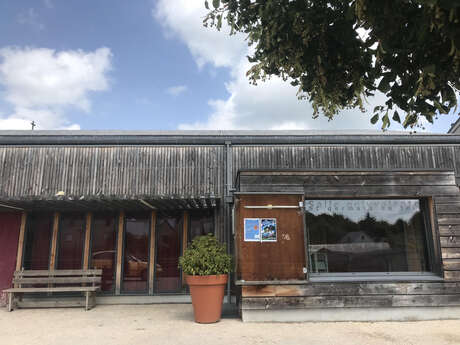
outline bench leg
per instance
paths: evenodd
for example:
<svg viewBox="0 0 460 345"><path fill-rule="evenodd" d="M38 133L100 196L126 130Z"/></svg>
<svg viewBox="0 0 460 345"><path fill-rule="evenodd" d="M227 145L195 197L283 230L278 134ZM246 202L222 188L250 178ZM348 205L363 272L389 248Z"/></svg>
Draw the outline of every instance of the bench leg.
<svg viewBox="0 0 460 345"><path fill-rule="evenodd" d="M7 308L8 312L11 312L13 309L13 305L14 293L10 292L8 292L8 297Z"/></svg>
<svg viewBox="0 0 460 345"><path fill-rule="evenodd" d="M85 311L88 311L89 309L89 302L90 292L88 291L85 292L86 300Z"/></svg>

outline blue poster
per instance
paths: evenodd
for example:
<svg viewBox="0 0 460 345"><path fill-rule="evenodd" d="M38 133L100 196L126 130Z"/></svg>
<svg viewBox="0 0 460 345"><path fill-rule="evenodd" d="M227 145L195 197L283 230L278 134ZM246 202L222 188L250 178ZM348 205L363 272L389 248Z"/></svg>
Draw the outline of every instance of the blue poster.
<svg viewBox="0 0 460 345"><path fill-rule="evenodd" d="M260 222L259 218L244 218L244 241L249 241L260 242Z"/></svg>

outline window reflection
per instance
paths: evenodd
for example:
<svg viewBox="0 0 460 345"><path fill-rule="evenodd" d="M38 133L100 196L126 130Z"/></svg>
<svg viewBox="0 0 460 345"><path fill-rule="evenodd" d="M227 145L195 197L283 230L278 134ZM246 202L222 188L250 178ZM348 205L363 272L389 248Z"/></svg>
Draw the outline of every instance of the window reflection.
<svg viewBox="0 0 460 345"><path fill-rule="evenodd" d="M82 269L82 260L85 230L85 214L61 214L60 221L59 239L58 246L58 250L57 269Z"/></svg>
<svg viewBox="0 0 460 345"><path fill-rule="evenodd" d="M337 273L356 272L425 272L430 270L427 252L424 224L419 200L381 200L307 200L305 204L306 212L306 221L309 234L309 247L311 271L315 273L322 273L333 272Z"/></svg>
<svg viewBox="0 0 460 345"><path fill-rule="evenodd" d="M47 270L49 263L50 246L51 242L53 222L53 214L29 214L27 218L27 230L24 254L23 268L29 270Z"/></svg>
<svg viewBox="0 0 460 345"><path fill-rule="evenodd" d="M147 213L145 214L138 214L126 215L125 222L123 276L123 292L145 292L148 288L148 273L149 251L150 216L148 213Z"/></svg>
<svg viewBox="0 0 460 345"><path fill-rule="evenodd" d="M208 233L214 234L214 220L213 215L211 210L205 210L207 211L195 212L190 214L190 223L188 237L188 242L192 242L195 237L203 235L210 234Z"/></svg>
<svg viewBox="0 0 460 345"><path fill-rule="evenodd" d="M97 269L102 269L102 278L101 291L112 291L114 286L115 272L116 244L116 219L114 214L94 214L92 225L91 248L91 267Z"/></svg>
<svg viewBox="0 0 460 345"><path fill-rule="evenodd" d="M181 242L183 227L183 214L178 214L176 215L158 215L156 230L157 238L156 242L157 246L156 268L155 273L156 291L160 293L177 292L181 289L181 278L180 271L178 267L178 260L181 253Z"/></svg>

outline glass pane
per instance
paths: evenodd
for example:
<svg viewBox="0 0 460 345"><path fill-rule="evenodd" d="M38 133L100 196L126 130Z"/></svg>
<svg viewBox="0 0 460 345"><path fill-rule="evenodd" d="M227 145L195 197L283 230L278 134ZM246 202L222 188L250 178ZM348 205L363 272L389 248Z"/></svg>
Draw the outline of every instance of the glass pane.
<svg viewBox="0 0 460 345"><path fill-rule="evenodd" d="M113 290L115 277L116 240L116 217L112 214L95 214L93 218L91 242L92 240L91 253L91 262L92 268L102 269L102 282L101 287L102 291L109 291Z"/></svg>
<svg viewBox="0 0 460 345"><path fill-rule="evenodd" d="M425 272L430 271L423 219L419 200L377 200L310 200L305 202L307 227L309 234L309 248L311 269L312 273L341 272Z"/></svg>
<svg viewBox="0 0 460 345"><path fill-rule="evenodd" d="M84 242L85 232L85 214L62 214L60 220L58 246L57 269L82 269L82 259Z"/></svg>
<svg viewBox="0 0 460 345"><path fill-rule="evenodd" d="M158 216L156 229L157 239L156 280L156 291L161 293L174 292L181 290L181 278L180 271L178 267L178 259L181 254L181 234L183 230L183 216L181 215L167 216Z"/></svg>
<svg viewBox="0 0 460 345"><path fill-rule="evenodd" d="M198 212L190 214L190 224L188 236L188 242L191 242L195 237L208 234L209 233L214 234L214 218L211 210L208 211Z"/></svg>
<svg viewBox="0 0 460 345"><path fill-rule="evenodd" d="M148 287L148 273L149 251L150 216L151 214L138 214L134 215L127 215L125 221L124 248L123 281L123 292L136 292L147 291Z"/></svg>
<svg viewBox="0 0 460 345"><path fill-rule="evenodd" d="M53 222L53 214L29 214L27 218L27 230L23 264L24 269L31 270L47 270L49 263L50 246L51 242Z"/></svg>

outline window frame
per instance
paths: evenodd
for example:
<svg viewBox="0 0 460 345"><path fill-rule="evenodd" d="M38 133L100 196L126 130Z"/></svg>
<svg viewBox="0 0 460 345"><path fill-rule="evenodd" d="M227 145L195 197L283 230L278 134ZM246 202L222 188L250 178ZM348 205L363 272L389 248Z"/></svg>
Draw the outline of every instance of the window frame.
<svg viewBox="0 0 460 345"><path fill-rule="evenodd" d="M392 197L378 196L376 197L360 197L356 198L348 197L339 198L335 197L325 197L305 198L303 209L306 232L306 266L309 272L308 279L312 282L340 282L389 281L443 281L442 265L440 251L439 237L436 224L434 221L435 217L435 211L431 197ZM430 272L415 272L411 271L403 272L333 272L313 273L311 256L310 251L310 229L306 217L307 212L305 208L306 202L310 200L388 200L418 200L419 202L422 219L424 227L425 243L427 251L427 258Z"/></svg>

